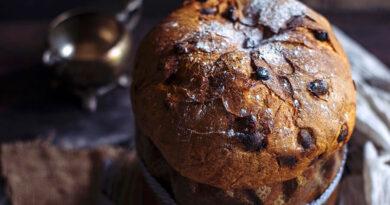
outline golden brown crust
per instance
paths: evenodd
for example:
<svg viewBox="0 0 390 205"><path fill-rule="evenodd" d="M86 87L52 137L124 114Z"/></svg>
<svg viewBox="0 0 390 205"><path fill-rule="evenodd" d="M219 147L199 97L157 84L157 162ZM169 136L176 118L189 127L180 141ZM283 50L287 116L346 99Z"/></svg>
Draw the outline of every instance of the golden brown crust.
<svg viewBox="0 0 390 205"><path fill-rule="evenodd" d="M321 155L326 157L338 150L348 141L354 126L356 96L346 55L333 33L328 22L318 14L294 0L209 0L205 2L193 0L184 2L183 7L174 12L148 34L139 49L136 65L133 74L134 79L131 90L132 102L137 124L143 133L149 136L171 166L182 175L192 180L224 189L250 189L291 179L302 174L311 162Z"/></svg>

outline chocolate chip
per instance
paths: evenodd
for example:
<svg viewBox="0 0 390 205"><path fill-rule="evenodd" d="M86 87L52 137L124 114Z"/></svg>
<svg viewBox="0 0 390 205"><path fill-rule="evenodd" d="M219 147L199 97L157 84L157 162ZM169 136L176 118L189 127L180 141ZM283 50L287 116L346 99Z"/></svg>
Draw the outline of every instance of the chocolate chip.
<svg viewBox="0 0 390 205"><path fill-rule="evenodd" d="M348 129L347 125L343 125L341 128L340 133L337 139L338 144L339 143L345 141L348 135Z"/></svg>
<svg viewBox="0 0 390 205"><path fill-rule="evenodd" d="M258 66L259 67L255 67L255 72L257 80L264 81L266 81L270 79L271 77L269 72L267 68Z"/></svg>
<svg viewBox="0 0 390 205"><path fill-rule="evenodd" d="M215 14L216 12L216 10L214 9L208 8L204 8L206 9L201 9L200 13L206 15Z"/></svg>
<svg viewBox="0 0 390 205"><path fill-rule="evenodd" d="M312 147L314 144L315 143L311 132L310 131L306 129L303 129L299 131L298 136L298 142L304 149L308 149Z"/></svg>
<svg viewBox="0 0 390 205"><path fill-rule="evenodd" d="M314 96L319 97L320 95L324 95L327 94L329 88L328 87L328 83L326 81L322 80L315 80L311 82L310 82L308 86L308 89Z"/></svg>
<svg viewBox="0 0 390 205"><path fill-rule="evenodd" d="M236 14L236 8L232 7L230 8L226 11L226 12L224 16L229 20L233 22L237 21L238 18Z"/></svg>
<svg viewBox="0 0 390 205"><path fill-rule="evenodd" d="M250 134L239 134L239 139L240 137L241 141L245 146L247 150L247 151L258 152L266 148L268 144L267 139L262 136L260 132L257 131L257 132Z"/></svg>
<svg viewBox="0 0 390 205"><path fill-rule="evenodd" d="M199 2L203 3L207 1L208 0L196 0Z"/></svg>
<svg viewBox="0 0 390 205"><path fill-rule="evenodd" d="M186 47L184 43L178 43L174 45L173 48L175 53L179 54L183 54L188 52L188 48Z"/></svg>
<svg viewBox="0 0 390 205"><path fill-rule="evenodd" d="M277 156L277 161L279 165L279 166L283 166L292 167L298 162L298 159L296 157L292 156L279 156L278 158Z"/></svg>
<svg viewBox="0 0 390 205"><path fill-rule="evenodd" d="M235 125L234 129L238 132L248 134L254 133L257 129L257 120L255 116L253 115L248 115L250 116L241 117L237 117L235 120Z"/></svg>
<svg viewBox="0 0 390 205"><path fill-rule="evenodd" d="M329 36L327 32L325 31L320 30L317 30L313 31L315 38L320 41L327 41L329 38Z"/></svg>
<svg viewBox="0 0 390 205"><path fill-rule="evenodd" d="M248 49L251 48L258 48L259 46L259 42L254 40L255 39L249 38L247 38L244 42L243 47Z"/></svg>
<svg viewBox="0 0 390 205"><path fill-rule="evenodd" d="M292 194L296 191L298 187L298 183L296 178L286 181L283 182L283 194L286 196L287 200L286 200L287 202L290 197L291 199Z"/></svg>

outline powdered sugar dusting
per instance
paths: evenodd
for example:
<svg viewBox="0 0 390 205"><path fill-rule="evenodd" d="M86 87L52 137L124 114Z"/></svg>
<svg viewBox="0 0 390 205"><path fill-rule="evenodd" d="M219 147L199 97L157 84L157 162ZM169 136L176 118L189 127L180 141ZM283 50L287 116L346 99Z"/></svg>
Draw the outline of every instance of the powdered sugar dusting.
<svg viewBox="0 0 390 205"><path fill-rule="evenodd" d="M213 41L200 41L196 43L196 48L201 49L207 52L211 52L214 47L215 49L215 45Z"/></svg>
<svg viewBox="0 0 390 205"><path fill-rule="evenodd" d="M288 20L289 20L294 16L300 16L306 13L306 6L298 1L292 0L251 0L249 4L244 11L245 17L242 22L253 25L260 23L266 26L270 27L273 32L278 33L279 29L285 26Z"/></svg>
<svg viewBox="0 0 390 205"><path fill-rule="evenodd" d="M319 55L317 51L303 46L297 46L285 51L284 49L283 53L287 58L291 60L293 64L299 67L308 73L315 73L319 72L321 65L318 61L316 57L318 55Z"/></svg>
<svg viewBox="0 0 390 205"><path fill-rule="evenodd" d="M194 32L191 37L198 39L197 43L196 43L195 47L206 52L216 52L223 51L231 47L239 47L241 43L245 37L243 33L239 32L234 29L232 24L228 23L229 24L225 24L215 21L208 24L200 24L199 30Z"/></svg>
<svg viewBox="0 0 390 205"><path fill-rule="evenodd" d="M274 43L276 44L266 44L260 47L259 51L259 55L258 57L263 59L268 63L274 65L280 65L282 61L283 63L284 61L283 57L282 59L282 55L280 52L280 44L278 43Z"/></svg>
<svg viewBox="0 0 390 205"><path fill-rule="evenodd" d="M299 101L296 99L294 99L293 102L294 106L297 107L300 105Z"/></svg>
<svg viewBox="0 0 390 205"><path fill-rule="evenodd" d="M328 107L322 104L320 104L320 108L325 111L328 112L329 112L329 111Z"/></svg>
<svg viewBox="0 0 390 205"><path fill-rule="evenodd" d="M266 40L266 42L270 42L279 41L284 42L282 41L287 41L292 40L290 39L294 36L291 36L295 34L288 32L283 33L278 35L276 35Z"/></svg>
<svg viewBox="0 0 390 205"><path fill-rule="evenodd" d="M239 33L235 31L232 24L223 24L216 21L213 21L208 24L204 24L204 27L200 30L206 30L204 31L212 32L219 36L221 36L227 38L232 38ZM234 40L233 38L232 40Z"/></svg>

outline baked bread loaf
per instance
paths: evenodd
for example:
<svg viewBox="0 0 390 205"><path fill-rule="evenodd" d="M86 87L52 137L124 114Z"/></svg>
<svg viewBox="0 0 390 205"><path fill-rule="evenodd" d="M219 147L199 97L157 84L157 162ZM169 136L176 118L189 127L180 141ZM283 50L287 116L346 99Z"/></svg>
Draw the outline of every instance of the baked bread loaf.
<svg viewBox="0 0 390 205"><path fill-rule="evenodd" d="M264 185L278 183L293 179L305 173L318 158L327 158L337 151L347 143L354 127L356 95L347 58L340 44L334 35L327 20L309 8L295 0L186 0L180 9L173 12L146 36L139 49L133 75L131 94L133 108L140 133L148 137L162 154L171 168L189 180L225 190L238 189L256 189Z"/></svg>

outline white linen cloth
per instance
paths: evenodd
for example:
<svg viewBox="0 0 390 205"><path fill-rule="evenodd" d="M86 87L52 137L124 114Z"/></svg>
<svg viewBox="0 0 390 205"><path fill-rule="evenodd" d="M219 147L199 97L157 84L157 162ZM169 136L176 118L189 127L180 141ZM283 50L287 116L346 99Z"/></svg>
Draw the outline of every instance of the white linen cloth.
<svg viewBox="0 0 390 205"><path fill-rule="evenodd" d="M341 185L340 205L358 205L362 204L375 205L390 205L390 70L385 65L337 28L333 29L345 50L351 63L352 75L356 85L357 93L357 108L355 132L351 140L350 145L352 151L355 147L356 152L351 153L351 155L361 155L356 157L363 165L361 170L349 176L346 176ZM359 170L359 168L354 168L352 163L351 170ZM360 149L364 148L364 152Z"/></svg>

